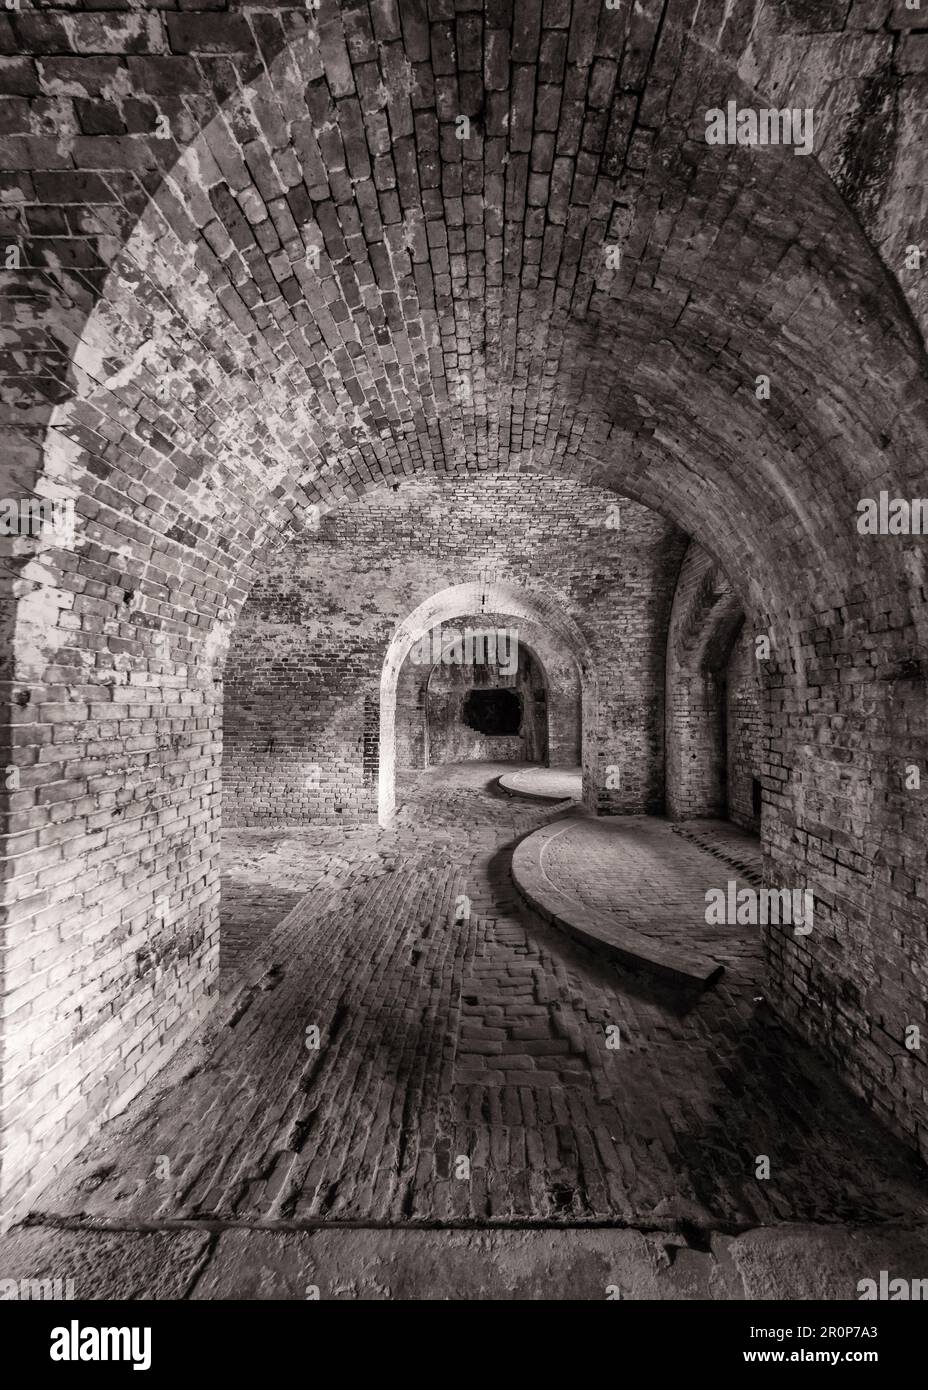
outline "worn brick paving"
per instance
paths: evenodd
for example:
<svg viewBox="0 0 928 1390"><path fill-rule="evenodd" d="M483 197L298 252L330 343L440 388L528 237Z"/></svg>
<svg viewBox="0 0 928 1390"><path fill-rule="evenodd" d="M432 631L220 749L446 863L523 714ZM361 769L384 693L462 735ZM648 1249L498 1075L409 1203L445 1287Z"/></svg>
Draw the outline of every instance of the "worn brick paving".
<svg viewBox="0 0 928 1390"><path fill-rule="evenodd" d="M403 804L392 831L298 836L231 836L227 851L233 882L262 861L289 882L299 862L312 888L274 931L254 917L249 964L230 993L208 1057L149 1104L133 1111L75 1162L39 1203L37 1219L85 1217L134 1225L197 1217L240 1222L538 1220L557 1223L604 1218L647 1226L732 1228L785 1221L894 1220L928 1212L928 1183L914 1158L887 1136L809 1051L780 1026L760 997L760 958L754 942L735 953L720 985L695 1000L615 967L520 912L507 868L515 839L559 812L506 797L491 785L501 766L471 764L430 770L402 789ZM728 873L710 854L663 822L629 821L625 844L629 909L643 920L685 892L690 878ZM750 840L708 823L697 832L729 853L753 854ZM642 894L636 835L661 862ZM754 1179L755 1157L770 1155L771 1180ZM608 1025L620 1027L618 1051L605 1046ZM320 1028L320 1049L306 1047L306 1027Z"/></svg>
<svg viewBox="0 0 928 1390"><path fill-rule="evenodd" d="M262 829L235 829L224 832L220 954L221 982L223 990L232 987L253 952L301 898L321 884L336 882L350 873L355 880L382 870L384 862L396 857L370 844L370 837L341 831L323 826L299 826L282 832Z"/></svg>
<svg viewBox="0 0 928 1390"><path fill-rule="evenodd" d="M555 800L572 798L578 801L582 800L582 773L580 768L547 767L532 767L504 774L500 781L502 788L515 794L533 796Z"/></svg>

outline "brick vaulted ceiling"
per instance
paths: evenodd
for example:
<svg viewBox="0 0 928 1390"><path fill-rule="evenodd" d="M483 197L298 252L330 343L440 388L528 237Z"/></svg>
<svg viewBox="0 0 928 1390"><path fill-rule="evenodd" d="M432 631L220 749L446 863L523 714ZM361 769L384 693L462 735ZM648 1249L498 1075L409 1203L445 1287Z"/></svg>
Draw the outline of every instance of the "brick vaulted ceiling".
<svg viewBox="0 0 928 1390"><path fill-rule="evenodd" d="M903 4L562 0L378 0L321 5L116 9L40 7L1 15L5 90L3 139L5 243L20 245L23 270L5 275L8 376L4 396L14 490L72 491L96 564L139 580L145 624L176 630L178 600L196 629L239 606L262 550L319 504L422 469L560 470L630 494L670 515L724 561L744 599L768 622L851 601L855 593L905 589L920 622L918 561L902 546L875 562L853 527L855 501L881 487L916 496L928 426L919 277L901 268L905 242L917 238L919 119L898 116L900 88L921 92L924 37ZM705 144L705 110L731 99L754 101L814 106L817 156ZM755 376L771 377L771 400L756 399ZM23 553L23 578L47 581ZM605 248L621 249L619 268L609 268Z"/></svg>
<svg viewBox="0 0 928 1390"><path fill-rule="evenodd" d="M766 630L763 840L772 882L815 884L817 937L769 937L770 971L791 1017L828 1046L857 1087L913 1141L925 1143L925 1089L917 1072L896 1066L901 1027L924 1012L925 803L902 779L926 748L923 666L928 618L923 537L859 536L855 509L862 496L928 496L928 377L925 372L926 272L908 268L907 246L926 250L926 34L903 0L414 0L197 8L214 0L49 5L0 12L0 310L4 343L2 496L74 496L76 539L8 537L0 578L1 765L19 775L0 789L5 828L1 1111L10 1136L2 1181L12 1210L107 1113L140 1090L206 1016L218 962L222 659L236 616L267 551L317 523L319 507L416 474L508 470L538 489L555 473L625 494L671 518L723 567L754 631ZM728 102L813 108L816 152L706 144L705 112ZM151 982L151 959L164 962L171 988ZM757 376L770 377L769 401L754 394Z"/></svg>

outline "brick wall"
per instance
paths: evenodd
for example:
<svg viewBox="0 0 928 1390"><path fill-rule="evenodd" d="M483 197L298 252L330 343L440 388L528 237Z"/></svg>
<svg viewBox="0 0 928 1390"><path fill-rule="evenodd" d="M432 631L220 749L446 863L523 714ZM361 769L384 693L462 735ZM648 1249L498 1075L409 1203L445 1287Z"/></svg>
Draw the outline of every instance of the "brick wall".
<svg viewBox="0 0 928 1390"><path fill-rule="evenodd" d="M736 639L728 661L725 685L726 706L725 710L727 769L727 813L731 820L754 833L760 833L760 813L755 804L755 796L759 793L763 770L764 742L762 695L752 633L744 626Z"/></svg>
<svg viewBox="0 0 928 1390"><path fill-rule="evenodd" d="M206 1002L215 967L218 692L224 642L265 556L306 531L310 511L413 476L542 474L611 490L661 511L716 554L774 653L763 674L770 724L764 774L767 871L781 882L807 877L820 893L819 932L806 940L770 939L771 991L787 1017L827 1049L835 1066L909 1142L926 1144L925 1055L903 1048L903 1027L924 1018L927 805L905 770L928 762L923 665L928 653L928 584L923 539L857 536L854 510L862 495L928 495L928 403L924 346L928 277L904 259L923 222L928 146L917 114L928 58L919 15L897 0L823 6L810 27L806 5L601 5L495 0L481 12L385 3L340 6L114 13L71 3L0 14L0 62L9 93L0 145L3 241L21 251L21 268L0 277L13 342L3 365L3 495L67 492L77 499L79 543L71 550L12 542L0 577L0 628L11 640L4 670L4 742L21 782L0 788L5 821L2 1058L3 1205L7 1212L173 1051ZM659 731L634 708L647 666L659 685L662 656L627 633L631 716L616 693L588 761L590 799L621 809L658 803ZM775 90L778 102L816 106L816 155L705 145L703 113L732 97L763 102ZM360 807L378 752L375 689L367 691L350 734ZM164 936L183 949L155 981L143 962ZM603 770L624 770L630 799L602 797ZM153 907L166 893L173 927L163 933ZM544 561L556 562L562 533L552 530ZM770 376L770 400L755 395L756 374ZM455 138L460 114L473 121L469 139ZM577 607L600 597L594 577Z"/></svg>
<svg viewBox="0 0 928 1390"><path fill-rule="evenodd" d="M56 681L20 680L14 697L13 756L21 761L20 790L11 798L17 826L8 844L13 872L4 925L4 1166L11 1203L48 1178L62 1159L84 1145L89 1128L129 1103L196 1030L208 1014L218 976L220 706L212 673L151 652L148 663L126 655L134 639L128 617L121 653L114 632L109 660L99 654L89 671L76 659L60 658ZM103 606L83 576L63 580L76 635L95 645Z"/></svg>
<svg viewBox="0 0 928 1390"><path fill-rule="evenodd" d="M547 713L544 674L525 646L518 647L517 669L512 673L510 661L489 663L438 665L431 670L427 686L426 710L429 765L478 760L528 762L543 762L547 752ZM519 731L513 734L492 734L477 731L466 717L466 703L471 691L508 690L518 699L521 715ZM477 631L482 624L475 615L468 625ZM545 698L538 702L535 694L540 690Z"/></svg>
<svg viewBox="0 0 928 1390"><path fill-rule="evenodd" d="M743 728L728 716L730 663L745 618L741 606L718 562L697 544L691 543L684 558L674 596L666 653L667 710L667 758L666 769L668 814L675 819L729 816L730 763L733 756L739 768L745 756ZM743 700L752 699L758 712L761 704L758 667L743 661L736 673Z"/></svg>
<svg viewBox="0 0 928 1390"><path fill-rule="evenodd" d="M768 931L772 997L782 1013L834 1057L851 1083L891 1128L915 1141L928 1159L928 1118L925 1107L925 1048L908 1050L905 1031L914 1023L924 1035L928 951L924 873L925 751L928 747L928 706L923 669L906 654L904 621L886 598L883 621L862 614L870 603L862 598L849 624L834 609L824 613L802 643L807 683L797 689L782 670L772 672L772 739L764 764L764 831L771 881L783 885L802 880L815 893L815 929L808 938ZM794 764L786 751L791 731L803 754ZM922 769L918 787L909 774L911 768Z"/></svg>
<svg viewBox="0 0 928 1390"><path fill-rule="evenodd" d="M417 481L327 511L313 537L270 560L245 604L232 638L226 670L224 732L224 816L228 825L366 821L376 814L378 759L364 766L364 723L377 715L385 650L397 625L431 593L491 565L525 587L555 595L587 639L599 679L598 725L587 740L586 767L594 798L604 810L655 810L662 806L663 711L662 654L670 595L683 543L675 529L640 505L624 501L625 528L614 528L615 495L567 482L527 477L440 483ZM575 664L539 623L527 624L524 641L539 649L552 690L553 756L560 764L577 762L578 685ZM426 705L408 659L399 678L398 748L412 766L425 754L421 734L414 729ZM518 628L521 621L499 613L497 623ZM621 768L618 787L607 773L609 766ZM448 632L462 631L464 615Z"/></svg>
<svg viewBox="0 0 928 1390"><path fill-rule="evenodd" d="M546 730L549 766L579 767L581 763L582 717L580 678L575 661L548 629L523 617L517 623L519 644L532 654L541 672L546 691ZM397 683L396 740L398 769L418 769L426 766L426 686L432 670L412 660L412 653L403 664ZM485 616L443 624L439 632L449 638L463 635L465 628L487 620ZM504 613L493 617L498 626L509 627L513 620Z"/></svg>

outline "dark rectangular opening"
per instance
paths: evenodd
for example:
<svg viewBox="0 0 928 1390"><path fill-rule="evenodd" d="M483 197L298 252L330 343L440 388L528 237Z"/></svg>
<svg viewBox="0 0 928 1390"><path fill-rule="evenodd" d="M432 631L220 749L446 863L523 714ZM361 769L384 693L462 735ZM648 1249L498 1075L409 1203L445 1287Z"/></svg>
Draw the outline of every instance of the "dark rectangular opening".
<svg viewBox="0 0 928 1390"><path fill-rule="evenodd" d="M487 736L512 736L520 734L522 719L522 702L518 693L510 689L493 688L489 689L471 689L465 699L462 712L465 725Z"/></svg>

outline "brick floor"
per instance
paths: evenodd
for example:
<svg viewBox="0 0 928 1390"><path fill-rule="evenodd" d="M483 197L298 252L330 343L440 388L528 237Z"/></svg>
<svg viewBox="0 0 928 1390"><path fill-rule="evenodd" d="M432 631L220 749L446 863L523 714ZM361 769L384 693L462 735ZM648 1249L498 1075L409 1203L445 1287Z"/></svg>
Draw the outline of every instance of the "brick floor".
<svg viewBox="0 0 928 1390"><path fill-rule="evenodd" d="M520 910L507 867L516 840L558 812L508 797L492 785L500 766L472 764L424 773L401 789L401 810L390 832L236 832L227 836L228 898L241 976L228 987L209 1049L154 1099L133 1108L69 1168L38 1205L37 1219L146 1225L205 1218L245 1223L339 1221L617 1221L654 1229L738 1230L781 1222L908 1221L928 1213L928 1181L923 1169L774 1017L762 998L762 967L756 938L733 935L729 964L720 984L695 1001L599 958ZM607 877L613 905L653 924L702 884L733 872L719 858L751 860L751 842L709 822L681 834L662 821L623 821L624 871ZM247 894L257 903L263 874L269 878L266 901L246 912ZM755 1178L757 1156L770 1156L770 1180ZM299 892L297 903L273 929L270 920ZM619 1050L606 1047L609 1027L619 1027ZM320 1048L306 1046L309 1026L319 1027Z"/></svg>

